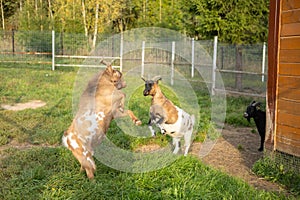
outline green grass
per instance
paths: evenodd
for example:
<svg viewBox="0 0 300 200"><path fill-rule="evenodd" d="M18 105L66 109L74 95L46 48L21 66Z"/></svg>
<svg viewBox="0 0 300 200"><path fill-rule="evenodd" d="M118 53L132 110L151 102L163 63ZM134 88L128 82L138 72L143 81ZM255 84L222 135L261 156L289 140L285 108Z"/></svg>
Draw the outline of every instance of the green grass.
<svg viewBox="0 0 300 200"><path fill-rule="evenodd" d="M291 193L295 195L295 196L300 195L300 177L299 173L295 170L290 169L286 169L286 165L290 164L294 167L296 167L292 165L295 163L286 163L288 162L287 158L284 159L284 154L282 157L279 153L278 155L274 154L273 159L271 156L267 156L263 158L256 162L252 168L253 172L254 172L258 175L263 177L267 180L274 182L277 182L285 186ZM293 161L293 159L298 159L299 162L299 158L291 158L289 161Z"/></svg>
<svg viewBox="0 0 300 200"><path fill-rule="evenodd" d="M65 129L67 124L71 122L72 118L71 108L72 100L72 89L76 72L75 70L67 69L66 70L52 71L48 68L23 68L1 67L0 80L1 78L0 87L1 104L8 104L23 103L32 100L41 100L47 102L46 106L36 110L28 109L16 112L14 111L0 110L0 134L1 132L0 141L1 145L5 144L14 139L20 142L41 143L45 143L54 144L59 142L62 134Z"/></svg>
<svg viewBox="0 0 300 200"><path fill-rule="evenodd" d="M37 147L21 150L10 148L0 153L0 199L285 199L285 197L272 193L255 190L243 181L233 178L221 172L212 169L203 164L200 160L191 156L178 158L172 165L156 171L144 173L126 173L115 170L104 165L97 161L97 168L95 181L89 181L84 173L79 173L79 165L69 150L59 146L55 148ZM77 69L71 68L61 68L55 71L51 71L49 66L16 67L12 65L0 66L0 103L11 104L37 99L47 102L46 106L35 110L31 109L16 112L14 111L0 110L0 145L4 145L14 140L20 143L27 143L39 145L60 145L63 132L67 129L73 119L72 106L73 85L77 74ZM207 134L213 135L216 131L215 126L210 119L210 110L211 100L205 85L193 81L192 85L197 95L200 112L195 141L203 141ZM106 136L115 144L124 149L133 151L139 146L154 143L164 147L170 143L170 138L159 135L155 138L138 138L123 133L122 129L118 126L119 121L113 121ZM226 123L238 125L249 125L242 115L246 107L253 99L228 97L227 102L227 112ZM129 99L129 106L142 121L145 127L148 120L148 111L150 103L150 98L143 97L141 92L143 88L139 87ZM162 86L165 95L177 104L177 97L170 88ZM127 119L123 119L128 129L137 128Z"/></svg>
<svg viewBox="0 0 300 200"><path fill-rule="evenodd" d="M262 110L265 110L265 103L266 103L264 98L243 97L239 96L228 96L227 99L227 104L226 117L225 122L228 124L236 126L247 126L254 127L255 129L255 124L253 119L251 119L250 124L243 116L244 112L245 112L247 107L253 100L260 101L262 104Z"/></svg>
<svg viewBox="0 0 300 200"><path fill-rule="evenodd" d="M284 197L272 193L256 190L244 182L229 176L206 166L196 158L191 156L179 158L171 165L160 170L144 173L128 173L117 171L97 162L97 171L94 181L89 181L83 173L79 173L79 166L71 152L62 147L52 148L43 148L37 147L29 150L21 151L13 149L6 150L7 157L1 160L0 185L0 199L97 199L273 199L284 199Z"/></svg>

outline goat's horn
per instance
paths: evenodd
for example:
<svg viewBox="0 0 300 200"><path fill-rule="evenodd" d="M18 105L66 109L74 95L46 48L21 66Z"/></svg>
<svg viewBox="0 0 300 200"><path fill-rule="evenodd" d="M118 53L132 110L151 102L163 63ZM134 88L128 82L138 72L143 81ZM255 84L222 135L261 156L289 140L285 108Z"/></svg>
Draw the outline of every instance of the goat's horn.
<svg viewBox="0 0 300 200"><path fill-rule="evenodd" d="M142 75L141 79L145 82L146 82L146 80Z"/></svg>
<svg viewBox="0 0 300 200"><path fill-rule="evenodd" d="M161 76L156 76L152 79L154 82L158 82L156 81L162 80Z"/></svg>
<svg viewBox="0 0 300 200"><path fill-rule="evenodd" d="M254 107L259 106L262 104L259 102L253 102L252 106L256 106Z"/></svg>
<svg viewBox="0 0 300 200"><path fill-rule="evenodd" d="M102 59L100 62L102 64L107 65L105 66L110 66L112 64L108 63Z"/></svg>

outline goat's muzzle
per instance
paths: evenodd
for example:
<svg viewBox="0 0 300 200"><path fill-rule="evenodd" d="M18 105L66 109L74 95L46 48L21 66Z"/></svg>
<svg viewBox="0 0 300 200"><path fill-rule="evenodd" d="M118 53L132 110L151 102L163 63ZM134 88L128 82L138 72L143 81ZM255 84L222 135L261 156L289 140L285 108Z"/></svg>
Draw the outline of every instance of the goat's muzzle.
<svg viewBox="0 0 300 200"><path fill-rule="evenodd" d="M145 89L143 92L143 94L144 96L148 96L149 94L149 90Z"/></svg>
<svg viewBox="0 0 300 200"><path fill-rule="evenodd" d="M244 116L244 119L245 117L248 121L249 123L250 121L250 117L248 113L246 111L243 116Z"/></svg>

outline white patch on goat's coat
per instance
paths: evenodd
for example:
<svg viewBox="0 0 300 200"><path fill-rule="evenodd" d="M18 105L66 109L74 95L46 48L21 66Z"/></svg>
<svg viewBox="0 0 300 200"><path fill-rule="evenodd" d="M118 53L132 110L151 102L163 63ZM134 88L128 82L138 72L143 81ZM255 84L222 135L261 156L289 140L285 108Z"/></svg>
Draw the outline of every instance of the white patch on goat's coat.
<svg viewBox="0 0 300 200"><path fill-rule="evenodd" d="M103 120L105 116L104 112L101 111L97 113L96 117L97 121L102 121Z"/></svg>
<svg viewBox="0 0 300 200"><path fill-rule="evenodd" d="M87 157L87 162L88 160L91 164L93 168L93 169L97 169L96 168L94 161L89 157Z"/></svg>
<svg viewBox="0 0 300 200"><path fill-rule="evenodd" d="M64 135L62 138L62 144L66 147L68 147L67 140L67 136Z"/></svg>
<svg viewBox="0 0 300 200"><path fill-rule="evenodd" d="M70 147L74 149L79 148L79 146L76 140L71 137L75 135L73 134L75 133L71 132L66 136L63 136L63 137L62 141L64 146L69 147L69 143L67 141L71 142L70 143Z"/></svg>
<svg viewBox="0 0 300 200"><path fill-rule="evenodd" d="M173 139L173 144L175 147L173 151L174 154L177 154L180 148L179 146L180 140L183 136L184 138L185 144L185 148L184 155L186 156L188 152L189 148L191 144L193 128L195 121L194 115L191 116L191 115L187 113L179 107L175 106L178 113L178 117L177 121L173 124L166 124L164 123L158 126L165 130L166 134L170 135Z"/></svg>
<svg viewBox="0 0 300 200"><path fill-rule="evenodd" d="M88 140L92 139L95 134L96 134L98 129L99 129L98 126L99 121L103 121L103 120L105 117L105 115L103 111L101 111L97 113L90 111L86 111L82 116L77 119L78 124L82 125L86 120L92 124L86 129L92 134L88 136L86 136L87 141Z"/></svg>
<svg viewBox="0 0 300 200"><path fill-rule="evenodd" d="M184 133L188 131L188 127L190 126L186 126L190 123L191 117L191 116L180 108L176 106L175 106L178 112L178 116L179 116L177 121L173 124L162 124L162 127L167 131L165 132L171 133L173 132L175 136L181 137L185 134Z"/></svg>

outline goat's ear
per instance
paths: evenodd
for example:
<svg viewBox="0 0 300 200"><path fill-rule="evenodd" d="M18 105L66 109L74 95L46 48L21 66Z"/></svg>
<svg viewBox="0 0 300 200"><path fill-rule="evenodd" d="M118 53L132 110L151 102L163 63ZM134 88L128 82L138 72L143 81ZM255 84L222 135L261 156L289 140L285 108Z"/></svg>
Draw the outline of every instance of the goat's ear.
<svg viewBox="0 0 300 200"><path fill-rule="evenodd" d="M106 71L107 70L111 75L113 72L113 70L112 65L107 65Z"/></svg>
<svg viewBox="0 0 300 200"><path fill-rule="evenodd" d="M99 62L102 64L106 65L106 67L107 65L106 70L111 74L113 70L112 67L111 63L109 63L105 61L103 59Z"/></svg>
<svg viewBox="0 0 300 200"><path fill-rule="evenodd" d="M261 102L255 102L251 105L255 107L256 107L257 110L259 110L261 105Z"/></svg>
<svg viewBox="0 0 300 200"><path fill-rule="evenodd" d="M261 102L257 102L256 105L256 109L259 110L261 105Z"/></svg>

